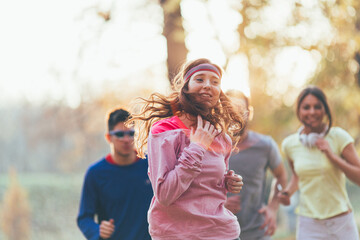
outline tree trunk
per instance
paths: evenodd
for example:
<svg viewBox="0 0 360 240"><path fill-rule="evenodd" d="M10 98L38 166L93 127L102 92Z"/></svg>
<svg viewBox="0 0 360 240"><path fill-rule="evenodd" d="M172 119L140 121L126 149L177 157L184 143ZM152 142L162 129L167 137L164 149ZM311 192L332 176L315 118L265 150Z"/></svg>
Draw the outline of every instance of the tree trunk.
<svg viewBox="0 0 360 240"><path fill-rule="evenodd" d="M175 0L171 1L167 0L161 0L160 2L163 9L164 15L164 23L163 34L167 41L167 57L168 77L171 84L173 79L179 69L179 68L186 60L187 55L188 51L185 45L185 34L184 29L182 24L182 20L180 4L181 0Z"/></svg>

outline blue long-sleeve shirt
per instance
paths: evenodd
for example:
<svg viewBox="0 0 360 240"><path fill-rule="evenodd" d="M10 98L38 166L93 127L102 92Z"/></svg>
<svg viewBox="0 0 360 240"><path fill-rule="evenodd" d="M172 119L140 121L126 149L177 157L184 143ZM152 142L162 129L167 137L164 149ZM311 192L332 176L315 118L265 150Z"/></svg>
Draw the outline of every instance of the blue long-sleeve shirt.
<svg viewBox="0 0 360 240"><path fill-rule="evenodd" d="M82 191L79 213L77 219L77 223L86 238L90 240L97 240L101 239L99 235L99 223L104 220L114 219L115 230L110 240L151 240L148 230L147 213L153 194L152 188L147 174L148 166L147 159L141 159L130 165L125 166L121 166L110 163L104 158L90 166L86 173ZM97 215L97 221L94 220Z"/></svg>

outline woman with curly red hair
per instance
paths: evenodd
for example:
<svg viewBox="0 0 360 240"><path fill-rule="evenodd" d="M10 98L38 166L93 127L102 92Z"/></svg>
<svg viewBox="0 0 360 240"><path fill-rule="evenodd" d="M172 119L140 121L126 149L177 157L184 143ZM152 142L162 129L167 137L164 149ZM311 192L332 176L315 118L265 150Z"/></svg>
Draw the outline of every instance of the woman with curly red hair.
<svg viewBox="0 0 360 240"><path fill-rule="evenodd" d="M222 69L207 59L197 59L184 65L174 80L175 91L168 96L155 93L148 99L143 99L144 104L140 114L134 114L131 121L135 121L135 126L140 128L136 143L140 155L144 154L146 143L148 152L149 164L149 177L154 191L154 195L148 213L150 235L154 240L213 239L231 240L238 239L240 228L236 217L224 207L227 192L239 193L243 184L241 176L228 169L228 162L232 147L232 140L236 140L244 124L243 116L234 110L231 102L221 90Z"/></svg>

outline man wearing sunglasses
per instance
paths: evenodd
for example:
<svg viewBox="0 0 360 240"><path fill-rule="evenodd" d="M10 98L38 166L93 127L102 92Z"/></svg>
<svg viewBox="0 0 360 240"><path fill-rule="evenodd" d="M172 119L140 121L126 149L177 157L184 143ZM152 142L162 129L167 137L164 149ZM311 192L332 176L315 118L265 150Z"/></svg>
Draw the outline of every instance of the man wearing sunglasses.
<svg viewBox="0 0 360 240"><path fill-rule="evenodd" d="M108 130L105 137L110 146L111 153L105 157L91 165L87 171L83 186L79 212L77 219L78 226L87 239L96 240L102 239L131 240L151 240L148 230L147 213L153 193L147 173L148 165L147 159L141 159L137 158L134 145L134 129L126 127L124 123L130 116L129 112L123 109L114 109L108 116L107 122L108 126ZM97 221L93 220L97 215Z"/></svg>

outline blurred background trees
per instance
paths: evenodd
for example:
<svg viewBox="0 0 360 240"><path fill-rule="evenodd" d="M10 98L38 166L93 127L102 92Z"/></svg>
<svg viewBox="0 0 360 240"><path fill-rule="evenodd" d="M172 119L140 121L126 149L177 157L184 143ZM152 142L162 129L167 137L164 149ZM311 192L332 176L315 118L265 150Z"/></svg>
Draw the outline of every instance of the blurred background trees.
<svg viewBox="0 0 360 240"><path fill-rule="evenodd" d="M129 5L127 18L119 19L122 4L116 1L106 1L82 6L76 16L75 23L83 27L78 30L79 46L72 70L68 73L55 64L49 69L50 75L60 83L70 74L70 85L77 90L67 91L66 85L62 91L66 93L74 92L76 101L73 105L64 97L55 101L50 99L37 104L23 99L17 104L4 105L0 108L1 116L0 123L3 129L0 139L0 172L6 172L9 166L15 166L19 172L72 172L82 170L89 163L102 156L107 147L103 140L104 128L104 115L109 109L119 105L127 106L135 97L146 96L153 91L168 91L172 78L177 72L180 65L189 58L207 57L218 62L228 72L241 69L247 73L239 76L229 74L238 89L236 83L248 84L247 92L255 109L255 117L252 123L254 129L273 136L279 142L298 127L293 110L296 94L307 84L315 84L324 89L330 101L337 124L349 130L358 145L360 137L360 87L359 58L360 3L356 1L284 1L280 0L264 1L257 0L227 1L206 0L146 1L138 0ZM95 76L88 75L89 67L97 69L95 52L107 52L103 44L112 44L113 52L101 56L105 65ZM129 28L118 29L117 21L125 21L139 32L123 32ZM129 37L137 46L118 46L117 39ZM121 54L130 53L131 58L122 59ZM144 50L153 48L154 52L145 55ZM144 33L144 41L140 41L136 36ZM97 78L98 84L94 87L91 78ZM314 63L307 66L303 63L309 59ZM154 46L148 45L153 39L158 39ZM210 44L201 51L199 46ZM134 64L141 67L129 70ZM160 43L164 50L155 48ZM150 29L147 33L141 27ZM160 54L158 60L151 61ZM240 62L233 61L240 58Z"/></svg>
<svg viewBox="0 0 360 240"><path fill-rule="evenodd" d="M83 175L88 165L105 155L109 150L104 138L106 113L112 108L120 106L129 107L136 97L145 97L155 91L166 93L171 89L171 81L182 63L187 60L202 57L208 58L222 66L226 73L223 83L224 89L240 89L250 96L255 113L251 128L271 136L280 144L283 138L297 129L299 125L293 107L297 95L305 85L313 84L323 88L329 99L336 125L346 128L356 141L356 148L360 154L360 2L353 0L139 0L55 1L50 4L47 0L23 1L23 11L10 1L0 3L0 24L4 32L0 46L0 167L0 197L2 207L9 204L5 174L11 166L15 168L29 194L29 208L34 210L31 219L33 228L51 233L54 238L44 235L44 239L68 239L79 233L75 225L75 218ZM8 15L17 11L20 17L15 19ZM52 221L43 220L51 218L53 211L58 215ZM41 240L41 231L31 234ZM28 210L24 209L24 220L28 219ZM351 186L353 191L358 188Z"/></svg>
<svg viewBox="0 0 360 240"><path fill-rule="evenodd" d="M163 10L164 19L163 28L163 34L166 39L167 47L167 66L168 78L170 81L174 78L183 62L186 61L188 51L185 44L185 30L184 30L180 4L182 0L160 0L160 3Z"/></svg>

